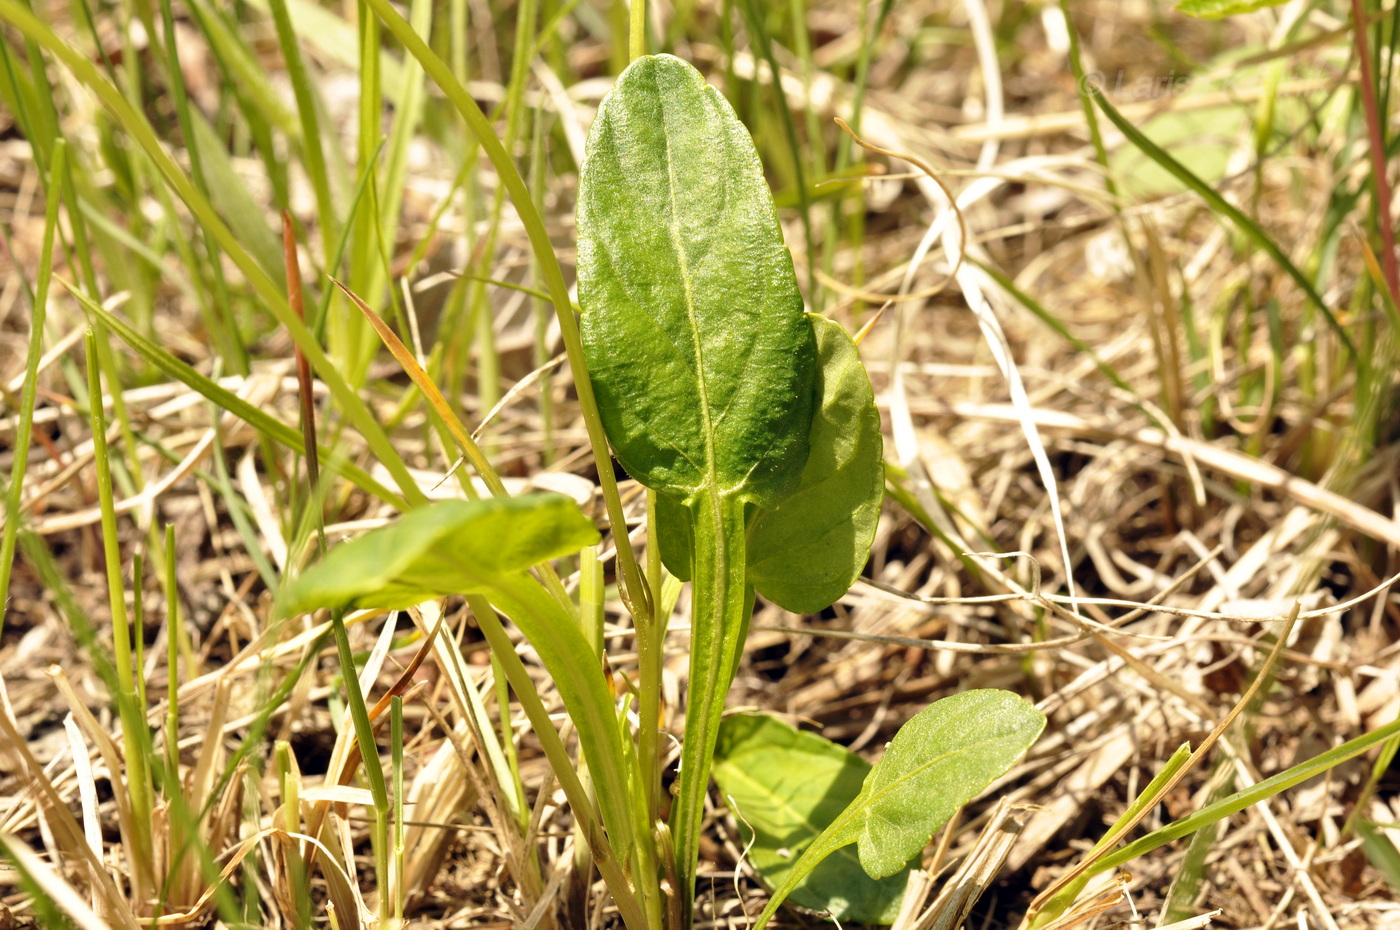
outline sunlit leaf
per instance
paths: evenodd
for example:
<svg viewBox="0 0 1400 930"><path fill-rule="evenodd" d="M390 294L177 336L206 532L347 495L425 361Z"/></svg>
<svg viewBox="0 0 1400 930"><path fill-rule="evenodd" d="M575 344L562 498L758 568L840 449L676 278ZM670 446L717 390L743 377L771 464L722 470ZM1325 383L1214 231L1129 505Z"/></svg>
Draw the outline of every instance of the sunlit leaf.
<svg viewBox="0 0 1400 930"><path fill-rule="evenodd" d="M683 500L714 492L767 503L792 489L807 452L815 361L814 339L804 314L792 265L752 139L722 96L690 65L667 55L634 61L603 102L589 139L579 192L579 296L584 344L606 430L623 468L645 485Z"/></svg>
<svg viewBox="0 0 1400 930"><path fill-rule="evenodd" d="M542 493L477 501L444 501L417 509L393 523L331 549L325 558L288 583L278 603L280 616L322 608L405 608L435 597L494 589L502 576L520 573L536 564L597 542L600 534L572 500L559 494Z"/></svg>

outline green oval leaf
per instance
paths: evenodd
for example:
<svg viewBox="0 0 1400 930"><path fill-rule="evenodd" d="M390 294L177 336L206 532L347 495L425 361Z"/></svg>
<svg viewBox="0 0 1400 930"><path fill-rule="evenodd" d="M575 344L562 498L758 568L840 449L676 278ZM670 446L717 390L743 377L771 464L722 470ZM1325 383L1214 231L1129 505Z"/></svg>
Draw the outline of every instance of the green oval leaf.
<svg viewBox="0 0 1400 930"><path fill-rule="evenodd" d="M321 608L372 607L402 609L434 597L489 590L501 577L520 573L534 565L599 541L599 532L571 499L557 493L541 493L476 501L444 501L413 510L394 523L331 549L320 562L308 568L285 587L278 605L279 617Z"/></svg>
<svg viewBox="0 0 1400 930"><path fill-rule="evenodd" d="M724 98L689 64L665 55L638 58L603 101L588 140L577 211L582 338L606 431L622 466L643 485L688 502L705 490L770 504L792 490L806 457L815 362L814 341L753 141Z"/></svg>
<svg viewBox="0 0 1400 930"><path fill-rule="evenodd" d="M1013 693L999 690L972 690L937 701L902 726L879 763L872 770L853 809L860 811L855 827L861 864L873 878L892 874L927 845L932 836L956 810L977 795L1021 758L1042 732L1047 718L1036 707Z"/></svg>
<svg viewBox="0 0 1400 930"><path fill-rule="evenodd" d="M871 766L865 760L817 734L798 730L777 719L763 715L742 714L726 717L720 729L713 775L738 820L751 863L770 887L779 887L793 865L811 843L858 795ZM792 890L790 901L847 922L889 924L896 917L907 877L907 868L878 882L866 875L853 848L847 846L824 860Z"/></svg>
<svg viewBox="0 0 1400 930"><path fill-rule="evenodd" d="M831 854L857 843L860 864L871 878L878 879L898 873L910 859L920 854L934 834L960 806L964 805L1015 764L1039 736L1045 725L1045 716L1031 704L1011 692L996 690L974 690L957 694L934 703L903 725L866 779L858 797L815 839L776 891L754 928L762 930L783 900Z"/></svg>
<svg viewBox="0 0 1400 930"><path fill-rule="evenodd" d="M772 508L759 512L751 527L748 549L748 578L760 595L795 613L814 613L824 609L845 594L866 565L876 530L884 494L883 444L873 390L853 340L841 325L816 315L809 315L816 336L819 364L817 404L809 435L810 451L795 491Z"/></svg>

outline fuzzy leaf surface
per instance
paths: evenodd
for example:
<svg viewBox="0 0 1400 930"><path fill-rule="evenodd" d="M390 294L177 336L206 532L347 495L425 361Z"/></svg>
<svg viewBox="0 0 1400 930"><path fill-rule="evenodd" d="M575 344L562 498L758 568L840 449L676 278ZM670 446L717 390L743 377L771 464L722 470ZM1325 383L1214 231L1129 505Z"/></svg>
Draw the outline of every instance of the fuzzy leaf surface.
<svg viewBox="0 0 1400 930"><path fill-rule="evenodd" d="M534 565L599 541L599 532L571 499L557 493L540 493L475 501L444 501L410 511L397 521L331 549L324 558L295 578L285 589L279 603L279 615L284 616L325 607L403 609L434 597L493 590L505 576L517 575Z"/></svg>
<svg viewBox="0 0 1400 930"><path fill-rule="evenodd" d="M727 717L721 726L713 773L724 797L736 813L750 861L770 887L778 887L796 861L815 838L857 797L871 765L852 752L814 733L800 731L775 718L764 715L741 714ZM790 899L800 906L827 913L843 922L890 924L896 916L907 878L907 868L880 881L872 880L862 868L854 848L846 846L822 861L792 892Z"/></svg>
<svg viewBox="0 0 1400 930"><path fill-rule="evenodd" d="M719 493L766 505L792 490L807 454L815 360L814 338L804 314L792 264L751 137L722 96L689 64L664 55L637 58L603 101L588 140L577 211L582 338L606 431L622 466L644 485L686 502L703 492Z"/></svg>
<svg viewBox="0 0 1400 930"><path fill-rule="evenodd" d="M860 796L847 813L855 813L849 828L858 845L861 864L872 878L893 874L927 845L935 831L959 808L981 792L1019 760L1039 736L1047 719L1030 703L1008 691L986 689L962 692L935 702L901 727L885 754L867 778Z"/></svg>

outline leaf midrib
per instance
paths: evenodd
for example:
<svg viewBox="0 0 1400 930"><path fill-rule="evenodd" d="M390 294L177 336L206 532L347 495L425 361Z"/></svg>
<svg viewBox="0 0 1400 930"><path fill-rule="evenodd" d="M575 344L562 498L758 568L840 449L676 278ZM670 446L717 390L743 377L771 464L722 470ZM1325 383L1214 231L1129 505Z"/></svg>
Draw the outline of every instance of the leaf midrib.
<svg viewBox="0 0 1400 930"><path fill-rule="evenodd" d="M926 774L929 769L978 750L981 750L1020 734L998 734L975 743L971 743L957 749L949 751L933 759L928 760L887 783L872 790L865 805L867 810L873 810L877 804L908 782Z"/></svg>
<svg viewBox="0 0 1400 930"><path fill-rule="evenodd" d="M670 213L668 229L677 258L677 270L682 282L687 320L692 336L697 388L699 395L705 458L703 473L709 489L718 490L717 466L714 445L715 439L704 362L704 355L696 305L694 284L688 256L683 244L680 227L680 215L668 112L663 101L662 110L662 133L665 145Z"/></svg>

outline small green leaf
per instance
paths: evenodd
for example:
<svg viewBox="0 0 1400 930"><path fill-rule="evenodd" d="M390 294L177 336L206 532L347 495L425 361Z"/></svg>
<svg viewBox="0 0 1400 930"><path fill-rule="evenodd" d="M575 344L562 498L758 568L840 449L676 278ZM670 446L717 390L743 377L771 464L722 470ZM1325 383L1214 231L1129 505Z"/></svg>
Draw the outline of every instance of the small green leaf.
<svg viewBox="0 0 1400 930"><path fill-rule="evenodd" d="M873 390L852 338L840 324L809 314L816 336L819 364L818 401L810 432L810 452L795 492L770 509L761 511L751 526L748 549L748 578L761 595L790 611L803 614L821 611L845 594L865 566L874 539L884 494L883 445Z"/></svg>
<svg viewBox="0 0 1400 930"><path fill-rule="evenodd" d="M818 354L815 411L809 436L810 453L793 494L753 517L747 545L748 580L764 597L795 613L816 613L842 597L862 571L875 533L884 494L883 449L879 416L872 389L854 343L843 327L818 315L808 314L816 339ZM689 516L682 503L659 495L657 526L664 561L671 572L683 580L689 580L692 533Z"/></svg>
<svg viewBox="0 0 1400 930"><path fill-rule="evenodd" d="M911 856L918 854L957 808L968 802L1021 758L1042 732L1047 719L1035 706L1009 691L973 689L936 702L901 727L879 764L873 769L854 808L860 808L858 841L862 866L875 878L895 873Z"/></svg>
<svg viewBox="0 0 1400 930"><path fill-rule="evenodd" d="M870 877L878 879L895 874L922 850L958 807L964 805L1015 764L1040 735L1046 717L1030 703L1007 691L974 689L935 702L903 726L866 779L858 798L814 840L777 890L754 928L761 930L784 899L829 855L853 843L857 843L860 863Z"/></svg>
<svg viewBox="0 0 1400 930"><path fill-rule="evenodd" d="M1216 19L1255 11L1265 8L1281 5L1287 0L1181 0L1177 7L1178 12L1195 17Z"/></svg>
<svg viewBox="0 0 1400 930"><path fill-rule="evenodd" d="M772 503L792 490L806 458L815 365L814 341L754 143L726 100L688 63L666 55L637 58L603 101L588 140L577 211L582 339L605 428L622 467L645 486L687 502L704 493L729 494L754 503Z"/></svg>
<svg viewBox="0 0 1400 930"><path fill-rule="evenodd" d="M857 796L871 766L852 752L814 733L799 731L770 716L741 714L727 717L721 727L712 774L739 821L749 860L770 887L778 887L806 848ZM854 849L845 847L823 861L790 893L792 902L846 922L888 924L896 917L907 877L907 869L878 882L864 873Z"/></svg>
<svg viewBox="0 0 1400 930"><path fill-rule="evenodd" d="M599 541L599 532L571 500L559 494L541 493L476 501L445 501L414 510L394 523L332 549L323 560L307 569L285 588L277 611L283 616L325 607L405 608L433 597L491 590L501 577L522 572L531 566Z"/></svg>

